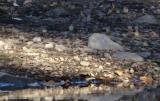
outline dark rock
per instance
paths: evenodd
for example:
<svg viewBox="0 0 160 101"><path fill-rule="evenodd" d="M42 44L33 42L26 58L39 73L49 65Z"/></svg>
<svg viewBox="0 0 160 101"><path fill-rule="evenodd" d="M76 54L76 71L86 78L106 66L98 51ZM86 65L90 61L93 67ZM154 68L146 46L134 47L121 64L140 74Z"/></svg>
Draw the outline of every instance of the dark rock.
<svg viewBox="0 0 160 101"><path fill-rule="evenodd" d="M113 57L119 60L129 60L138 62L139 61L143 61L144 59L142 57L135 53L125 52L117 52L113 54Z"/></svg>

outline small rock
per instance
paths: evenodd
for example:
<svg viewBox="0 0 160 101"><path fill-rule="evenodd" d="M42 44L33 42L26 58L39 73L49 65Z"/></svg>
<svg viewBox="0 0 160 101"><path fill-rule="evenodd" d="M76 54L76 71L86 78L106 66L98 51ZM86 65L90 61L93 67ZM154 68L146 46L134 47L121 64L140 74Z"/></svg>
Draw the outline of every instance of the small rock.
<svg viewBox="0 0 160 101"><path fill-rule="evenodd" d="M99 65L98 69L102 70L103 68L103 66L101 65Z"/></svg>
<svg viewBox="0 0 160 101"><path fill-rule="evenodd" d="M129 72L133 74L135 72L133 68L130 68Z"/></svg>
<svg viewBox="0 0 160 101"><path fill-rule="evenodd" d="M42 29L43 34L44 33L47 33L47 29Z"/></svg>
<svg viewBox="0 0 160 101"><path fill-rule="evenodd" d="M158 23L157 19L152 15L147 15L149 14L142 16L136 19L134 22L137 23L141 24L145 23L150 24L157 24Z"/></svg>
<svg viewBox="0 0 160 101"><path fill-rule="evenodd" d="M139 55L145 58L147 58L152 55L151 54L150 52L141 52L137 54L139 54Z"/></svg>
<svg viewBox="0 0 160 101"><path fill-rule="evenodd" d="M44 100L42 101L53 101L53 97L45 97L43 98Z"/></svg>
<svg viewBox="0 0 160 101"><path fill-rule="evenodd" d="M140 76L140 78L139 79L145 83L147 84L152 82L153 80L153 78L149 76Z"/></svg>
<svg viewBox="0 0 160 101"><path fill-rule="evenodd" d="M0 49L3 49L5 45L5 42L1 41L0 42Z"/></svg>
<svg viewBox="0 0 160 101"><path fill-rule="evenodd" d="M51 49L54 48L54 44L52 43L47 43L49 44L45 44L45 48L47 49Z"/></svg>
<svg viewBox="0 0 160 101"><path fill-rule="evenodd" d="M155 14L159 15L160 13L160 9L156 9L158 10L155 10Z"/></svg>
<svg viewBox="0 0 160 101"><path fill-rule="evenodd" d="M77 61L81 61L80 60L79 56L74 56L73 59Z"/></svg>
<svg viewBox="0 0 160 101"><path fill-rule="evenodd" d="M106 62L106 65L111 66L111 63L110 62Z"/></svg>
<svg viewBox="0 0 160 101"><path fill-rule="evenodd" d="M112 41L107 35L103 34L96 33L92 35L89 37L88 43L88 47L92 48L93 49L103 50L107 50L110 51L110 50L114 51L123 50L123 47L121 46L117 43Z"/></svg>
<svg viewBox="0 0 160 101"><path fill-rule="evenodd" d="M115 73L116 74L119 76L121 76L125 73L121 70L116 70Z"/></svg>
<svg viewBox="0 0 160 101"><path fill-rule="evenodd" d="M32 0L26 0L22 3L25 5L33 2Z"/></svg>
<svg viewBox="0 0 160 101"><path fill-rule="evenodd" d="M104 53L104 57L108 59L112 59L111 55L108 53Z"/></svg>
<svg viewBox="0 0 160 101"><path fill-rule="evenodd" d="M113 54L113 57L120 60L129 60L138 62L139 61L143 61L144 59L142 57L135 53L125 52L117 52Z"/></svg>
<svg viewBox="0 0 160 101"><path fill-rule="evenodd" d="M58 58L61 60L59 61L63 61L66 60L62 57Z"/></svg>
<svg viewBox="0 0 160 101"><path fill-rule="evenodd" d="M53 69L52 67L45 67L45 70L50 71L54 70Z"/></svg>
<svg viewBox="0 0 160 101"><path fill-rule="evenodd" d="M61 7L57 7L53 9L51 9L45 13L47 14L47 15L51 17L57 17L69 15L69 14L68 10L67 12L65 8Z"/></svg>
<svg viewBox="0 0 160 101"><path fill-rule="evenodd" d="M12 46L8 44L7 43L4 47L5 50L12 49Z"/></svg>
<svg viewBox="0 0 160 101"><path fill-rule="evenodd" d="M34 37L33 40L33 42L41 42L42 41L41 37Z"/></svg>
<svg viewBox="0 0 160 101"><path fill-rule="evenodd" d="M29 41L28 40L27 45L32 45L33 43L33 41Z"/></svg>
<svg viewBox="0 0 160 101"><path fill-rule="evenodd" d="M66 47L62 45L55 45L55 49L58 51L62 52L62 51L66 50Z"/></svg>
<svg viewBox="0 0 160 101"><path fill-rule="evenodd" d="M129 11L130 10L126 7L123 8L123 13L128 13Z"/></svg>
<svg viewBox="0 0 160 101"><path fill-rule="evenodd" d="M87 66L86 67L90 65L90 63L86 61L82 61L79 63L83 66Z"/></svg>
<svg viewBox="0 0 160 101"><path fill-rule="evenodd" d="M92 59L92 56L89 56L82 58L86 61L88 61Z"/></svg>
<svg viewBox="0 0 160 101"><path fill-rule="evenodd" d="M20 34L19 39L22 41L26 40L25 39L25 37L21 35Z"/></svg>
<svg viewBox="0 0 160 101"><path fill-rule="evenodd" d="M74 30L74 26L72 25L69 26L69 31L73 31Z"/></svg>

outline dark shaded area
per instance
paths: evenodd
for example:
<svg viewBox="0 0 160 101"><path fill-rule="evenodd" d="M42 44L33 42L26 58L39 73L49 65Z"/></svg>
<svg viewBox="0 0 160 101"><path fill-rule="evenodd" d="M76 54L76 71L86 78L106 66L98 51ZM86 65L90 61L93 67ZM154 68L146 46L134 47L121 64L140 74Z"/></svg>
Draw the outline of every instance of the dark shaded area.
<svg viewBox="0 0 160 101"><path fill-rule="evenodd" d="M87 0L83 1L79 0L64 0L60 1L56 0L34 0L30 2L23 0L17 0L17 2L2 0L0 3L0 24L5 27L10 26L20 29L21 31L28 32L34 31L44 36L51 37L55 37L60 36L66 38L70 37L70 38L74 36L82 38L82 36L86 38L90 33L95 32L106 32L107 34L111 34L110 32L117 32L120 34L113 33L112 36L121 38L124 45L128 47L134 52L148 52L152 55L144 58L150 59L159 64L160 57L159 54L160 42L158 38L151 38L148 33L154 32L159 35L160 31L160 25L158 22L153 24L149 23L135 23L134 20L143 15L148 14L152 15L159 19L160 17L155 11L159 9L159 5L158 1L154 1L148 0L146 1L142 0L138 1L134 0ZM138 30L143 36L137 40L132 34L126 32L128 32L128 27L132 27L132 31L136 31L138 26ZM144 47L143 42L147 43L149 45ZM126 8L129 10L126 14L124 10ZM43 33L44 29L48 33ZM126 36L122 33L127 33ZM146 35L148 36L142 37ZM107 32L109 30L109 33Z"/></svg>
<svg viewBox="0 0 160 101"><path fill-rule="evenodd" d="M67 31L69 30L69 26L74 26L74 31L79 32L89 33L92 32L102 32L106 30L106 27L110 27L112 30L125 31L126 31L127 26L131 26L129 25L135 26L136 24L132 22L135 18L142 15L144 10L146 11L145 13L157 15L155 14L154 13L154 9L150 9L150 5L154 5L156 7L159 5L153 1L153 2L146 1L146 2L141 1L119 0L92 0L88 1L88 0L83 1L77 0L63 0L65 1L48 0L42 1L44 0L33 0L32 2L24 3L27 1L23 0L17 0L16 4L18 5L16 6L12 5L14 4L13 2L1 1L0 4L0 16L1 14L0 21L1 23L10 24L18 24L27 25L31 27L43 27L47 29L47 30L62 31ZM152 29L159 32L160 28L158 24L156 25L152 24L148 25L139 25L142 32L145 29ZM130 10L128 14L123 13L124 6L125 7L126 7Z"/></svg>

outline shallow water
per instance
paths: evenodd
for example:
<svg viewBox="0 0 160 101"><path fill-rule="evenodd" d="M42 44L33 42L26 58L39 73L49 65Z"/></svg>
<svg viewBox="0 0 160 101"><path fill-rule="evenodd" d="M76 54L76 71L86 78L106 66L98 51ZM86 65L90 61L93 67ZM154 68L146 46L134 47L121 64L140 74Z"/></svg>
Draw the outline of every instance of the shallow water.
<svg viewBox="0 0 160 101"><path fill-rule="evenodd" d="M62 97L64 96L58 96L58 95L54 97L50 96L42 97L34 97L26 99L27 98L13 98L13 99L11 98L3 101L160 101L160 87L157 88L148 89L144 89L143 91L137 91L139 90L133 91L118 91L113 93L109 93L99 94L98 93L94 94L74 95L66 97L67 96Z"/></svg>
<svg viewBox="0 0 160 101"><path fill-rule="evenodd" d="M89 90L88 84L99 84L103 83L99 80L94 79L86 80L77 77L69 80L69 81L60 80L59 82L55 82L47 83L43 81L39 81L31 79L19 77L16 77L12 75L6 73L0 72L0 100L7 101L160 101L160 86L155 88L150 88L148 87L144 89L126 90L122 90L124 89L113 91L111 90L108 92L98 92L98 90L91 90L93 91ZM65 88L63 88L67 86L78 86L81 88L73 89L68 87L67 89ZM52 88L52 90L46 90L45 91L46 87ZM61 86L62 87L64 87L61 89L56 89ZM37 94L35 97L35 93L40 94L42 94L38 96ZM42 90L40 91L38 91L37 88L40 89ZM30 89L30 91L29 91L24 89ZM104 91L108 88L103 88L105 90ZM29 97L26 95L30 95ZM44 94L48 93L47 94L47 95ZM33 92L33 96L32 94Z"/></svg>

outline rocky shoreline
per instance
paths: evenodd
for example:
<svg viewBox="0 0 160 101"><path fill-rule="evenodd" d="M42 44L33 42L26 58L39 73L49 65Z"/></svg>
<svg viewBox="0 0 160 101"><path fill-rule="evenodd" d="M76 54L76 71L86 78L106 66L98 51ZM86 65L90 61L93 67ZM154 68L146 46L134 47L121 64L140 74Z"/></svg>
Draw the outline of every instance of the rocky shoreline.
<svg viewBox="0 0 160 101"><path fill-rule="evenodd" d="M100 51L102 50L97 51L96 49L91 49L95 46L88 46L86 41L79 39L63 39L59 37L55 38L50 38L50 39L39 36L34 36L37 34L29 33L19 32L17 33L8 33L7 37L6 34L1 34L1 45L0 43L1 49L1 71L9 72L15 75L20 75L37 79L44 80L49 80L49 78L54 78L59 77L63 79L70 78L76 76L81 76L88 77L84 79L93 78L103 80L107 82L112 82L121 87L133 87L140 85L146 84L159 84L159 66L154 63L147 61L143 61L140 56L132 53L126 52L120 52L120 54L114 52ZM117 49L117 47L115 48L110 39L107 43L112 45L112 48L103 46L103 47L111 49ZM95 43L99 44L99 41ZM98 35L103 35L101 34L95 34ZM94 40L95 38L93 34ZM0 32L3 33L5 32ZM101 40L100 43L101 45Z"/></svg>
<svg viewBox="0 0 160 101"><path fill-rule="evenodd" d="M66 87L70 86L70 81L74 78L88 83L84 86L96 86L100 87L101 85L109 87L134 89L146 86L155 86L160 85L160 18L160 1L146 0L148 1L138 0L140 1L132 0L83 0L85 1L77 0L65 0L60 2L57 0L1 0L0 3L0 72L8 73L17 77L29 78L31 79L44 81L49 87L60 81L64 81ZM91 83L92 80L99 80L103 82L99 84ZM79 84L74 86L80 86Z"/></svg>

